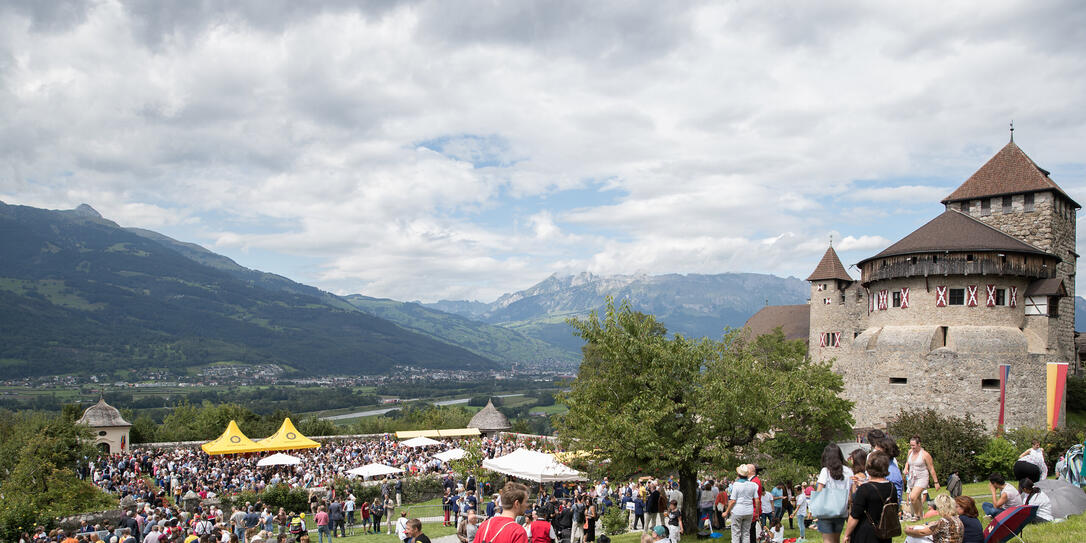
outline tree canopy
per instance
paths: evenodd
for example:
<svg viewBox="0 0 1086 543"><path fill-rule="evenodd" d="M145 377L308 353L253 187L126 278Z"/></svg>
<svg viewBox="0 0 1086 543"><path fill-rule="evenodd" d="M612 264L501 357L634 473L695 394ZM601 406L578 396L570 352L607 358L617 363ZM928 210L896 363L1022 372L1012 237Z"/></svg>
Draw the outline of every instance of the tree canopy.
<svg viewBox="0 0 1086 543"><path fill-rule="evenodd" d="M605 470L615 475L677 473L684 496L694 496L697 473L705 468L731 468L737 460L737 448L751 446L773 432L800 440L822 440L851 424L851 403L838 397L844 383L827 365L807 361L803 343L786 341L781 333L750 340L741 330L728 330L721 340L686 338L680 335L671 336L654 317L633 311L626 302L618 307L609 299L603 319L594 313L587 318L568 321L585 341L584 360L569 392L561 397L570 410L558 423L559 434L570 449L592 450L609 461ZM696 525L696 499L684 499L684 522Z"/></svg>

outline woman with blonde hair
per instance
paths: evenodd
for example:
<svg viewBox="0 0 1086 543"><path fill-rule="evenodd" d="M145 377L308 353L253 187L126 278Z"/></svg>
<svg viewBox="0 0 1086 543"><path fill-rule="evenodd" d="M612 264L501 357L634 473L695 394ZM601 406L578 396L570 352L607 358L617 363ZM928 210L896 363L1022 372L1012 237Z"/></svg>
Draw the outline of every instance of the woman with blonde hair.
<svg viewBox="0 0 1086 543"><path fill-rule="evenodd" d="M935 507L940 516L938 520L926 524L904 527L904 533L909 536L918 537L932 536L932 543L962 543L964 532L963 522L958 518L957 502L947 494L940 494L935 499Z"/></svg>

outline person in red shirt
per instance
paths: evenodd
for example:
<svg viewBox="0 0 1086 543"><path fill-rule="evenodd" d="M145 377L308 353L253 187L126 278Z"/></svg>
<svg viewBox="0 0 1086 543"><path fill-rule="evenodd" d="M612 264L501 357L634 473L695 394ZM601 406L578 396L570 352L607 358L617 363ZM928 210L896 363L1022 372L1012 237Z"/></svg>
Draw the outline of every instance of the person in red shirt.
<svg viewBox="0 0 1086 543"><path fill-rule="evenodd" d="M481 525L476 532L473 543L528 543L527 533L522 526L516 523L516 517L523 515L527 508L529 496L528 488L523 484L512 482L507 482L500 492L502 510L500 514L489 519Z"/></svg>
<svg viewBox="0 0 1086 543"><path fill-rule="evenodd" d="M531 543L553 543L557 542L557 536L552 526L549 522L542 518L542 514L539 509L535 509L532 513L533 520L528 527L531 534Z"/></svg>
<svg viewBox="0 0 1086 543"><path fill-rule="evenodd" d="M764 488L760 479L757 475L758 471L757 467L754 463L748 464L748 471L752 476L749 480L757 485L757 492L755 496L755 520L756 520L761 511L761 502L764 492ZM756 541L757 532L756 529L757 522L752 522L750 532L750 541Z"/></svg>
<svg viewBox="0 0 1086 543"><path fill-rule="evenodd" d="M318 537L319 543L323 543L326 536L327 536L329 543L331 543L332 537L330 526L330 518L323 505L318 508L318 511L315 516L315 520L318 530Z"/></svg>
<svg viewBox="0 0 1086 543"><path fill-rule="evenodd" d="M724 528L724 523L723 512L727 509L729 498L726 488L727 488L726 481L721 481L721 485L722 487L714 500L714 511L711 516L712 521L711 525L713 529Z"/></svg>

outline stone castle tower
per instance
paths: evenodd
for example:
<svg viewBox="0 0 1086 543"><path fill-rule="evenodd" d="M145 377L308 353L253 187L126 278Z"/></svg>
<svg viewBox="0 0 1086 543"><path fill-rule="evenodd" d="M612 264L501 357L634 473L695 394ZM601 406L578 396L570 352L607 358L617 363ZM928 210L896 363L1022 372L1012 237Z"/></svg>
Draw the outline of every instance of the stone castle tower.
<svg viewBox="0 0 1086 543"><path fill-rule="evenodd" d="M1047 362L1071 362L1074 352L1075 217L1079 206L1012 141L943 201L946 211L883 251L858 263L860 278L853 281L831 246L808 280L811 284L809 351L814 360L834 360L834 369L844 377L846 397L857 403L853 412L857 427L879 427L903 409L929 407L954 415L970 410L986 424L994 427L999 407L999 365L1010 364L1005 415L1008 427L1044 425Z"/></svg>

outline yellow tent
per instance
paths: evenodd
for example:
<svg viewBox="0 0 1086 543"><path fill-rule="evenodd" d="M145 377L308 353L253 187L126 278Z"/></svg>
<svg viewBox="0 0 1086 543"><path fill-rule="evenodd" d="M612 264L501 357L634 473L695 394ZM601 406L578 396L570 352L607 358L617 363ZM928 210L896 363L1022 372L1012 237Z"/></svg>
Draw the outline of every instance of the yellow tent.
<svg viewBox="0 0 1086 543"><path fill-rule="evenodd" d="M297 430L290 419L286 418L277 432L271 436L260 441L259 445L263 451L278 451L285 450L315 448L320 447L320 443L310 439L301 434Z"/></svg>
<svg viewBox="0 0 1086 543"><path fill-rule="evenodd" d="M261 446L244 435L239 428L234 420L231 420L223 434L218 438L202 445L201 447L207 454L212 455L258 452L264 450Z"/></svg>

